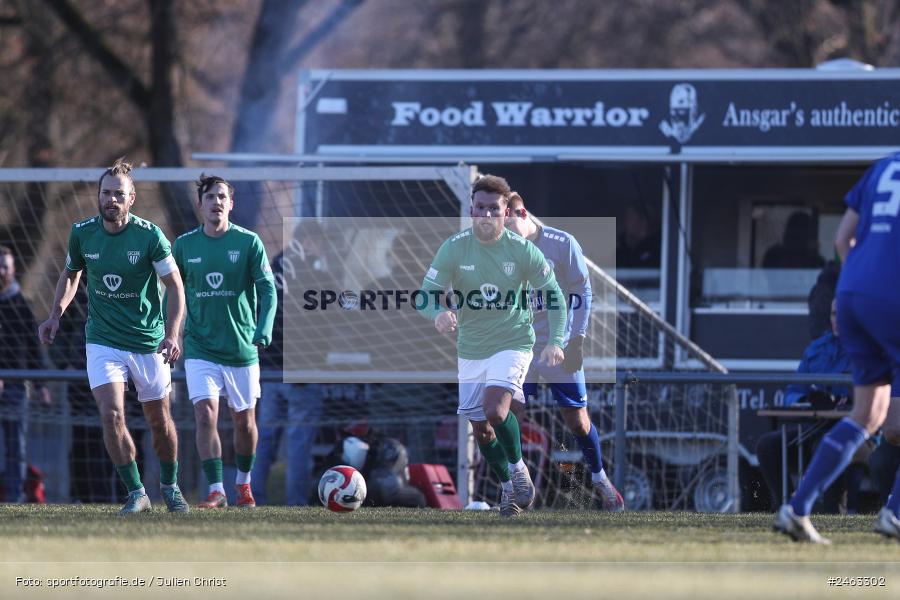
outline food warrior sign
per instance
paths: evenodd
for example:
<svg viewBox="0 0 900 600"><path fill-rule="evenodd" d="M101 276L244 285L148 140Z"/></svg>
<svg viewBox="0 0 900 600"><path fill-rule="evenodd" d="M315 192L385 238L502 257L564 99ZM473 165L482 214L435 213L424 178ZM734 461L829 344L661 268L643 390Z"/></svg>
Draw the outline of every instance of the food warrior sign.
<svg viewBox="0 0 900 600"><path fill-rule="evenodd" d="M552 159L580 156L641 157L679 160L695 154L754 157L773 150L787 155L831 148L842 151L864 148L869 152L885 153L897 148L900 131L900 69L869 71L763 70L715 71L310 71L302 72L296 149L302 154L392 156L505 155Z"/></svg>

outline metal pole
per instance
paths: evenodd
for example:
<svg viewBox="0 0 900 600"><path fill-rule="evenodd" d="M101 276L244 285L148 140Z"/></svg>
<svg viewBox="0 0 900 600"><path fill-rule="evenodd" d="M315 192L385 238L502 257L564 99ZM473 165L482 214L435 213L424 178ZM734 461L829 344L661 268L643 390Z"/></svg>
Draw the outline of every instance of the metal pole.
<svg viewBox="0 0 900 600"><path fill-rule="evenodd" d="M621 382L617 382L615 386L615 441L614 456L615 462L613 474L614 484L620 491L624 489L624 484L626 479L628 466L626 455L626 386Z"/></svg>
<svg viewBox="0 0 900 600"><path fill-rule="evenodd" d="M740 412L738 402L736 386L730 386L728 394L728 444L727 459L728 489L730 500L731 512L740 512L741 503L739 473L739 426Z"/></svg>
<svg viewBox="0 0 900 600"><path fill-rule="evenodd" d="M458 415L457 462L457 490L462 506L465 507L471 500L474 493L474 471L472 467L474 459L474 436L470 435L470 427L468 419L462 415Z"/></svg>
<svg viewBox="0 0 900 600"><path fill-rule="evenodd" d="M787 504L788 486L788 472L787 449L787 424L782 423L781 428L782 437L781 442L781 449L782 453L781 457L782 469L782 504Z"/></svg>

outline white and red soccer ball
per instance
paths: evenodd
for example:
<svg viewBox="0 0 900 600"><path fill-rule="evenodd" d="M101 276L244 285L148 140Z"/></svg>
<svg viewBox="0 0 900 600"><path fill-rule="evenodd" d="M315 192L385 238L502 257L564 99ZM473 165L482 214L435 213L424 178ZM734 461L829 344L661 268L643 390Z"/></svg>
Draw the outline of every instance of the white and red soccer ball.
<svg viewBox="0 0 900 600"><path fill-rule="evenodd" d="M324 506L333 512L352 512L361 506L365 499L367 491L366 483L361 473L351 466L341 465L328 469L321 477L318 488L319 499Z"/></svg>

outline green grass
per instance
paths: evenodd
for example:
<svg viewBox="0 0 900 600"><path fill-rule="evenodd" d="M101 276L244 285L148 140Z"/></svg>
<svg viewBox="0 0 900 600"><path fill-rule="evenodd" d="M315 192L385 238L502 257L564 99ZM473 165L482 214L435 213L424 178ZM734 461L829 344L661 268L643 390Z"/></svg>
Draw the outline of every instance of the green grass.
<svg viewBox="0 0 900 600"><path fill-rule="evenodd" d="M821 531L835 542L830 548L797 545L770 532L771 514L720 515L672 513L529 512L516 519L501 519L496 513L364 508L352 514L333 514L321 508L261 508L254 510L194 511L187 515L169 515L157 505L152 513L120 518L115 506L0 506L0 598L11 592L46 596L48 577L219 577L228 580L225 588L186 587L177 593L198 597L361 597L566 598L617 595L624 597L820 597L831 594L900 598L900 544L871 534L872 516L814 518ZM158 587L156 579L145 590L91 589L82 597L171 596L173 588ZM885 588L828 588L828 576L884 576ZM15 577L38 577L45 581L43 589L15 587ZM66 588L55 593L74 597L86 590Z"/></svg>

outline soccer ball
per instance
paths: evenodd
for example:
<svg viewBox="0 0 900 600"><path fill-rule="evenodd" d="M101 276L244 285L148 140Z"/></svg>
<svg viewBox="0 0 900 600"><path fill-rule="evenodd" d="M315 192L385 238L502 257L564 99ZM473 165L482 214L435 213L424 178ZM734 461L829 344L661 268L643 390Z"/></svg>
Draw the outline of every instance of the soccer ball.
<svg viewBox="0 0 900 600"><path fill-rule="evenodd" d="M344 310L355 310L359 305L359 296L355 292L349 291L343 291L338 298L338 303Z"/></svg>
<svg viewBox="0 0 900 600"><path fill-rule="evenodd" d="M333 512L350 512L359 508L365 499L367 491L366 483L361 473L351 466L340 465L328 469L321 477L318 488L319 499L324 506Z"/></svg>

